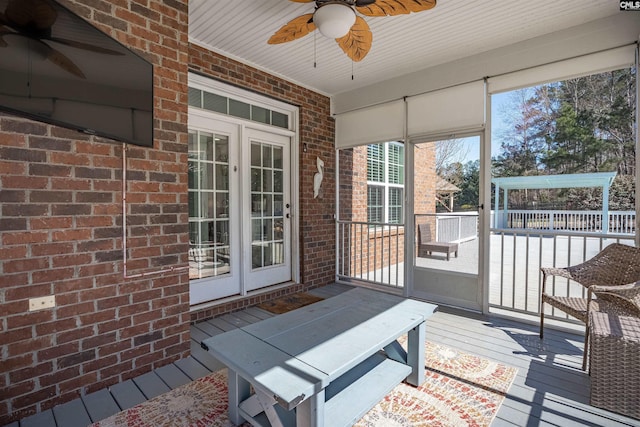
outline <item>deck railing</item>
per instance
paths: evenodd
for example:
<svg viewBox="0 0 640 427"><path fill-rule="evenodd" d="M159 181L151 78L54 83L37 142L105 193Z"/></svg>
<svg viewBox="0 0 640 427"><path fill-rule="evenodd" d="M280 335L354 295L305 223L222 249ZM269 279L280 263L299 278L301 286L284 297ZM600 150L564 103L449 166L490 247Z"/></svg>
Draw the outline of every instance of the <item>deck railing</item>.
<svg viewBox="0 0 640 427"><path fill-rule="evenodd" d="M435 217L436 241L443 242L463 242L477 238L478 226L478 212L458 212L456 213L449 213L424 215L416 214L417 222L420 222L420 218L429 217Z"/></svg>
<svg viewBox="0 0 640 427"><path fill-rule="evenodd" d="M634 246L634 236L627 234L613 234L547 231L503 229L491 229L490 254L489 305L493 308L539 316L541 276L540 267L564 267L579 264L593 257L605 247L615 242ZM586 297L586 289L575 282L560 278L552 278L548 285L555 295ZM548 307L546 314L561 320L568 320L568 316L563 312Z"/></svg>
<svg viewBox="0 0 640 427"><path fill-rule="evenodd" d="M571 230L557 230L559 215L553 218L554 229L490 228L489 304L491 309L499 309L539 316L541 278L540 267L561 267L578 264L592 257L606 246L614 242L634 245L634 234L629 231L636 227L628 224L635 220L635 212L617 212L610 218L610 224L622 224L611 229L626 231L622 233L583 232ZM339 280L347 281L356 280L387 287L400 288L404 287L404 224L338 221L337 275ZM463 242L471 236L477 236L477 214L462 215L458 214L432 215L428 219L416 214L416 222L428 221L435 226L438 241L454 241ZM556 277L551 285L556 293L571 296L583 296L585 292L581 285ZM561 320L568 319L564 313L550 311L546 313ZM526 224L542 224L544 220L534 221L535 216L530 214ZM586 213L580 216L583 222L590 218Z"/></svg>
<svg viewBox="0 0 640 427"><path fill-rule="evenodd" d="M404 224L355 222L347 221L338 221L337 264L337 273L338 279L345 280L355 279L375 284L396 287L402 286L404 274L403 267L404 259Z"/></svg>
<svg viewBox="0 0 640 427"><path fill-rule="evenodd" d="M603 213L598 211L542 210L511 210L504 214L498 211L498 219L497 228L548 230L560 230L576 232L604 232L622 234L635 234L635 225L636 215L634 211L608 211L608 228L603 225Z"/></svg>

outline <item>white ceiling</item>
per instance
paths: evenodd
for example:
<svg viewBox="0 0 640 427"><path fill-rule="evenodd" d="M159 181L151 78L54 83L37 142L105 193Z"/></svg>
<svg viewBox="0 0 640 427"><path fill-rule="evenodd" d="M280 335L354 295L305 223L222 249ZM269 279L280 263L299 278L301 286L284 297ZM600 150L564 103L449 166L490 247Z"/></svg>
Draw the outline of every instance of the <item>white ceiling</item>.
<svg viewBox="0 0 640 427"><path fill-rule="evenodd" d="M314 3L298 3L286 0L189 0L189 36L191 42L327 95L334 95L423 69L508 45L619 13L619 2L611 0L543 0L527 1L501 0L439 0L434 9L414 14L389 17L365 17L373 34L373 45L368 55L361 62L353 63L342 51L334 40L325 39L318 31L292 42L271 46L266 42L274 32L293 18L313 11Z"/></svg>

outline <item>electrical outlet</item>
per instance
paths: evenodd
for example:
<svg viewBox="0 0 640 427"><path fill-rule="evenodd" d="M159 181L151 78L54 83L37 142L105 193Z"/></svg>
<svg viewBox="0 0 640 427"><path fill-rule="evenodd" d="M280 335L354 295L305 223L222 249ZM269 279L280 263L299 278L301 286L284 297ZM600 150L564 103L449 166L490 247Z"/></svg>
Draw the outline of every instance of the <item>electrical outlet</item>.
<svg viewBox="0 0 640 427"><path fill-rule="evenodd" d="M34 311L49 308L55 307L55 296L44 296L46 297L33 298L29 299L29 311Z"/></svg>

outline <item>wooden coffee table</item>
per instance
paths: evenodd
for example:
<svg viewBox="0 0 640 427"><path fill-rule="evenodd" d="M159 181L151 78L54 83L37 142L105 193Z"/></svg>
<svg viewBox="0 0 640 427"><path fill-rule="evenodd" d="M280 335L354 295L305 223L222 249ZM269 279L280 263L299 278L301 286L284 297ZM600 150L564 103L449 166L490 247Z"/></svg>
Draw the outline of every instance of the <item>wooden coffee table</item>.
<svg viewBox="0 0 640 427"><path fill-rule="evenodd" d="M245 420L260 426L347 426L353 424L397 385L404 380L416 386L424 381L425 320L437 309L435 305L361 288L357 288L339 295L263 321L209 338L202 342L203 347L228 367L230 421L239 424ZM406 353L396 340L408 333L408 349Z"/></svg>

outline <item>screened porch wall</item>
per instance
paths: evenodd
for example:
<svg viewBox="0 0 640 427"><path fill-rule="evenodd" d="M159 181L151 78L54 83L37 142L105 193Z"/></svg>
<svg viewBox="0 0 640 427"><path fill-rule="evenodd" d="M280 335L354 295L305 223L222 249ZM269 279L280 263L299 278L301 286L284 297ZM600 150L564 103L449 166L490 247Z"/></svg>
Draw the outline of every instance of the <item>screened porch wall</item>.
<svg viewBox="0 0 640 427"><path fill-rule="evenodd" d="M339 187L340 220L351 224L340 224L338 242L342 259L338 260L341 274L352 277L365 277L370 273L405 262L404 243L406 238L403 224L369 223L367 192L367 145L353 148L339 150L339 162L340 166ZM436 181L435 160L435 144L423 144L415 153L416 172L415 179L415 200L416 212L435 214L435 185Z"/></svg>

